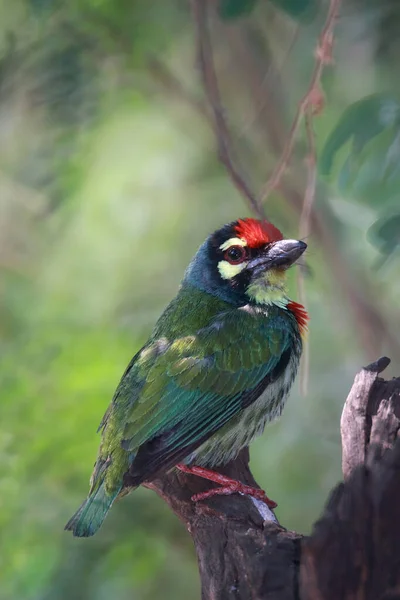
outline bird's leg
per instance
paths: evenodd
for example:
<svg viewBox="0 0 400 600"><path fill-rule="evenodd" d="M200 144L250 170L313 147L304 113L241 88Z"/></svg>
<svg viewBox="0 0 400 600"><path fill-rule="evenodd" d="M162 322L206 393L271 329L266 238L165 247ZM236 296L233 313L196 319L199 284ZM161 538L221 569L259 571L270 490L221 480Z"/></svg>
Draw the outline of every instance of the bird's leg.
<svg viewBox="0 0 400 600"><path fill-rule="evenodd" d="M193 495L191 499L195 502L209 498L216 495L229 495L235 493L240 493L246 495L252 496L259 500L263 501L271 509L276 507L277 503L270 499L263 490L244 484L232 478L212 470L197 466L188 466L183 464L179 464L175 466L184 473L195 475L210 481L220 484L222 487L218 488L214 488L204 492Z"/></svg>

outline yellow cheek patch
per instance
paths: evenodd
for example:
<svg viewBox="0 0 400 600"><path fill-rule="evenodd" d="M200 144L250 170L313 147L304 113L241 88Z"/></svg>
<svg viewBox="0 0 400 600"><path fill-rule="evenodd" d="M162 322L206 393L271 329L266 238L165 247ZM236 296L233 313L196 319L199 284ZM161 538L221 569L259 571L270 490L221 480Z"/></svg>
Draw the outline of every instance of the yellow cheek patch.
<svg viewBox="0 0 400 600"><path fill-rule="evenodd" d="M246 241L240 238L230 238L230 239L223 243L219 248L223 251L227 250L229 247L234 246L240 246L244 247L248 245L247 244Z"/></svg>
<svg viewBox="0 0 400 600"><path fill-rule="evenodd" d="M231 279L237 275L247 266L247 262L243 262L239 264L231 264L227 261L223 260L218 263L218 269L222 278L225 279Z"/></svg>

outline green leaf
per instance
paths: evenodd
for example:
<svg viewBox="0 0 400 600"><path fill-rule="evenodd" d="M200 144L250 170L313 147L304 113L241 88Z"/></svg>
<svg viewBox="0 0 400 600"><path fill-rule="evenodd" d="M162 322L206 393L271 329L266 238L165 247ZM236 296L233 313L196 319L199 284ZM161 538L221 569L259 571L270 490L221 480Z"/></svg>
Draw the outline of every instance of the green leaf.
<svg viewBox="0 0 400 600"><path fill-rule="evenodd" d="M381 266L397 249L400 245L400 213L393 213L379 218L369 229L367 233L367 237L371 244L375 246L383 256L384 258L378 262L377 267ZM397 202L400 201L398 197Z"/></svg>
<svg viewBox="0 0 400 600"><path fill-rule="evenodd" d="M318 0L269 0L270 3L274 5L279 9L285 12L295 19L303 21L308 20L316 14L318 7ZM239 18L250 14L259 0L219 0L218 11L221 18L227 20Z"/></svg>
<svg viewBox="0 0 400 600"><path fill-rule="evenodd" d="M60 3L61 4L60 0L30 0L29 4L34 12L37 14L41 14L42 12L50 10L54 10L59 7Z"/></svg>
<svg viewBox="0 0 400 600"><path fill-rule="evenodd" d="M339 190L342 195L356 198L364 203L385 206L385 210L394 203L394 199L398 196L398 191L400 187L400 124L394 128L385 130L365 144L361 151L353 144L338 173L337 184Z"/></svg>
<svg viewBox="0 0 400 600"><path fill-rule="evenodd" d="M225 20L234 19L250 14L256 4L258 0L219 0L218 11L221 18Z"/></svg>
<svg viewBox="0 0 400 600"><path fill-rule="evenodd" d="M386 130L392 128L399 123L400 111L400 105L398 99L386 94L375 94L364 98L348 107L342 115L336 127L329 136L321 154L319 168L322 175L330 175L337 153L347 142L352 141L351 155L355 158L371 140Z"/></svg>
<svg viewBox="0 0 400 600"><path fill-rule="evenodd" d="M318 0L268 0L278 8L290 15L294 19L303 21L307 21L312 19L315 15L318 9Z"/></svg>

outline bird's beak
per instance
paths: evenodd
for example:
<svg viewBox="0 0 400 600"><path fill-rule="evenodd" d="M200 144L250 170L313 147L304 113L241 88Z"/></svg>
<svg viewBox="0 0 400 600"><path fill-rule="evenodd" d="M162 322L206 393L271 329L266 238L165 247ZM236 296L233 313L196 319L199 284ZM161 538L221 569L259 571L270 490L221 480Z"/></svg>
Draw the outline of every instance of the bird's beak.
<svg viewBox="0 0 400 600"><path fill-rule="evenodd" d="M252 260L248 263L247 268L253 271L253 274L257 275L261 272L267 269L276 268L286 269L295 263L297 259L301 256L308 246L304 241L286 239L274 243L273 245L269 247L265 254Z"/></svg>

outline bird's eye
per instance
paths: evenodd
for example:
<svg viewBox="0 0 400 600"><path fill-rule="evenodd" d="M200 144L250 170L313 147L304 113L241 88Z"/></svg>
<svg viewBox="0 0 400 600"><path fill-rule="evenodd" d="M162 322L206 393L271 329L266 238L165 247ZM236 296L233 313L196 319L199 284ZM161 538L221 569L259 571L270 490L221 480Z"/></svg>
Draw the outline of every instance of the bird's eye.
<svg viewBox="0 0 400 600"><path fill-rule="evenodd" d="M242 246L230 246L232 247L228 248L224 254L224 259L228 261L231 264L238 264L244 261L247 255L246 252L245 248Z"/></svg>

